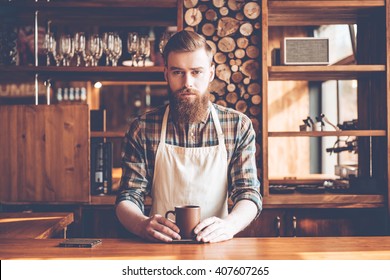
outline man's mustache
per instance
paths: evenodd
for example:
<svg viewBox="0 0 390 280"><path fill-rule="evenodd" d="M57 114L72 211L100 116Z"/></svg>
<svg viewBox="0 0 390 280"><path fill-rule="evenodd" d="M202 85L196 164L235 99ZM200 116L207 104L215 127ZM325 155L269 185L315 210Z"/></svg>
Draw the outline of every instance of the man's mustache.
<svg viewBox="0 0 390 280"><path fill-rule="evenodd" d="M199 91L195 89L189 88L184 88L180 89L176 91L175 90L175 95L180 94L197 94L198 96L199 92Z"/></svg>

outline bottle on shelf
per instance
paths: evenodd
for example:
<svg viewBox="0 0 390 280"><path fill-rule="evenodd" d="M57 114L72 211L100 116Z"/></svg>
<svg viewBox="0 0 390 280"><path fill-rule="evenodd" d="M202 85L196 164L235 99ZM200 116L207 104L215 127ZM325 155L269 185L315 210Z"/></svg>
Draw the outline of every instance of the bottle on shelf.
<svg viewBox="0 0 390 280"><path fill-rule="evenodd" d="M86 89L87 88L83 87L81 89L81 96L80 94L81 100L85 102L87 99L87 94Z"/></svg>
<svg viewBox="0 0 390 280"><path fill-rule="evenodd" d="M75 99L76 101L80 101L80 88L76 87L75 90Z"/></svg>
<svg viewBox="0 0 390 280"><path fill-rule="evenodd" d="M69 99L69 89L68 88L64 88L63 95L63 99L64 101L68 101Z"/></svg>
<svg viewBox="0 0 390 280"><path fill-rule="evenodd" d="M75 98L74 89L72 86L69 90L69 100L73 102L74 100L75 102Z"/></svg>
<svg viewBox="0 0 390 280"><path fill-rule="evenodd" d="M58 102L59 103L63 101L62 88L58 88L57 91L56 97Z"/></svg>

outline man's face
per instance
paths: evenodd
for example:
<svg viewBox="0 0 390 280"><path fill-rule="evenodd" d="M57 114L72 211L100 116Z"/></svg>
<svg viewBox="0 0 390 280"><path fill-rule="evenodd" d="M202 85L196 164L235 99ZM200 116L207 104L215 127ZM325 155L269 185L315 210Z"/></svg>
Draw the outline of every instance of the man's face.
<svg viewBox="0 0 390 280"><path fill-rule="evenodd" d="M211 65L208 57L204 49L200 49L193 52L171 52L168 57L167 65L165 68L165 77L168 83L170 90L170 100L179 117L184 117L184 121L197 122L205 113L205 109L207 112L207 106L209 98L208 87L214 76L214 66Z"/></svg>

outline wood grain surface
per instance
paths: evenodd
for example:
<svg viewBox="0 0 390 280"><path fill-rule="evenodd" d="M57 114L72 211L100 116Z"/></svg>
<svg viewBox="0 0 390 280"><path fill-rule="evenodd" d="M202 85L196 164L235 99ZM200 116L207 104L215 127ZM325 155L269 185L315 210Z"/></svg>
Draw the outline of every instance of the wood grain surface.
<svg viewBox="0 0 390 280"><path fill-rule="evenodd" d="M0 202L89 202L89 114L87 105L79 105L26 105L0 106L0 117L2 121L0 137L0 153L4 160L0 160L1 193Z"/></svg>
<svg viewBox="0 0 390 280"><path fill-rule="evenodd" d="M73 213L0 213L0 238L13 239L25 238L40 239L44 239L54 237L61 233L66 227L74 221L74 217Z"/></svg>
<svg viewBox="0 0 390 280"><path fill-rule="evenodd" d="M282 237L284 238L235 238L225 242L210 244L164 244L146 243L140 240L120 239L103 239L102 244L93 248L62 248L58 247L60 239L31 240L23 239L0 239L0 259L113 259L121 259L132 260L141 259L148 260L213 259L218 260L225 259L300 260L313 259L317 260L330 259L359 259L363 260L370 259L390 259L390 237L331 237L305 238L301 237L293 238Z"/></svg>

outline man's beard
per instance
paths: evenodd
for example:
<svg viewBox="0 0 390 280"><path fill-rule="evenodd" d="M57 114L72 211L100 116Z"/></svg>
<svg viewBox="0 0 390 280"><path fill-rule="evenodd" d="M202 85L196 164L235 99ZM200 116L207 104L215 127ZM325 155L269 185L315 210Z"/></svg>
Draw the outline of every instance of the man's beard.
<svg viewBox="0 0 390 280"><path fill-rule="evenodd" d="M189 88L184 88L174 92L170 90L169 94L170 104L171 109L175 120L182 123L199 123L207 116L209 97L209 93L207 92L201 95L199 91ZM182 93L186 93L195 94L195 98L183 98L180 96Z"/></svg>

